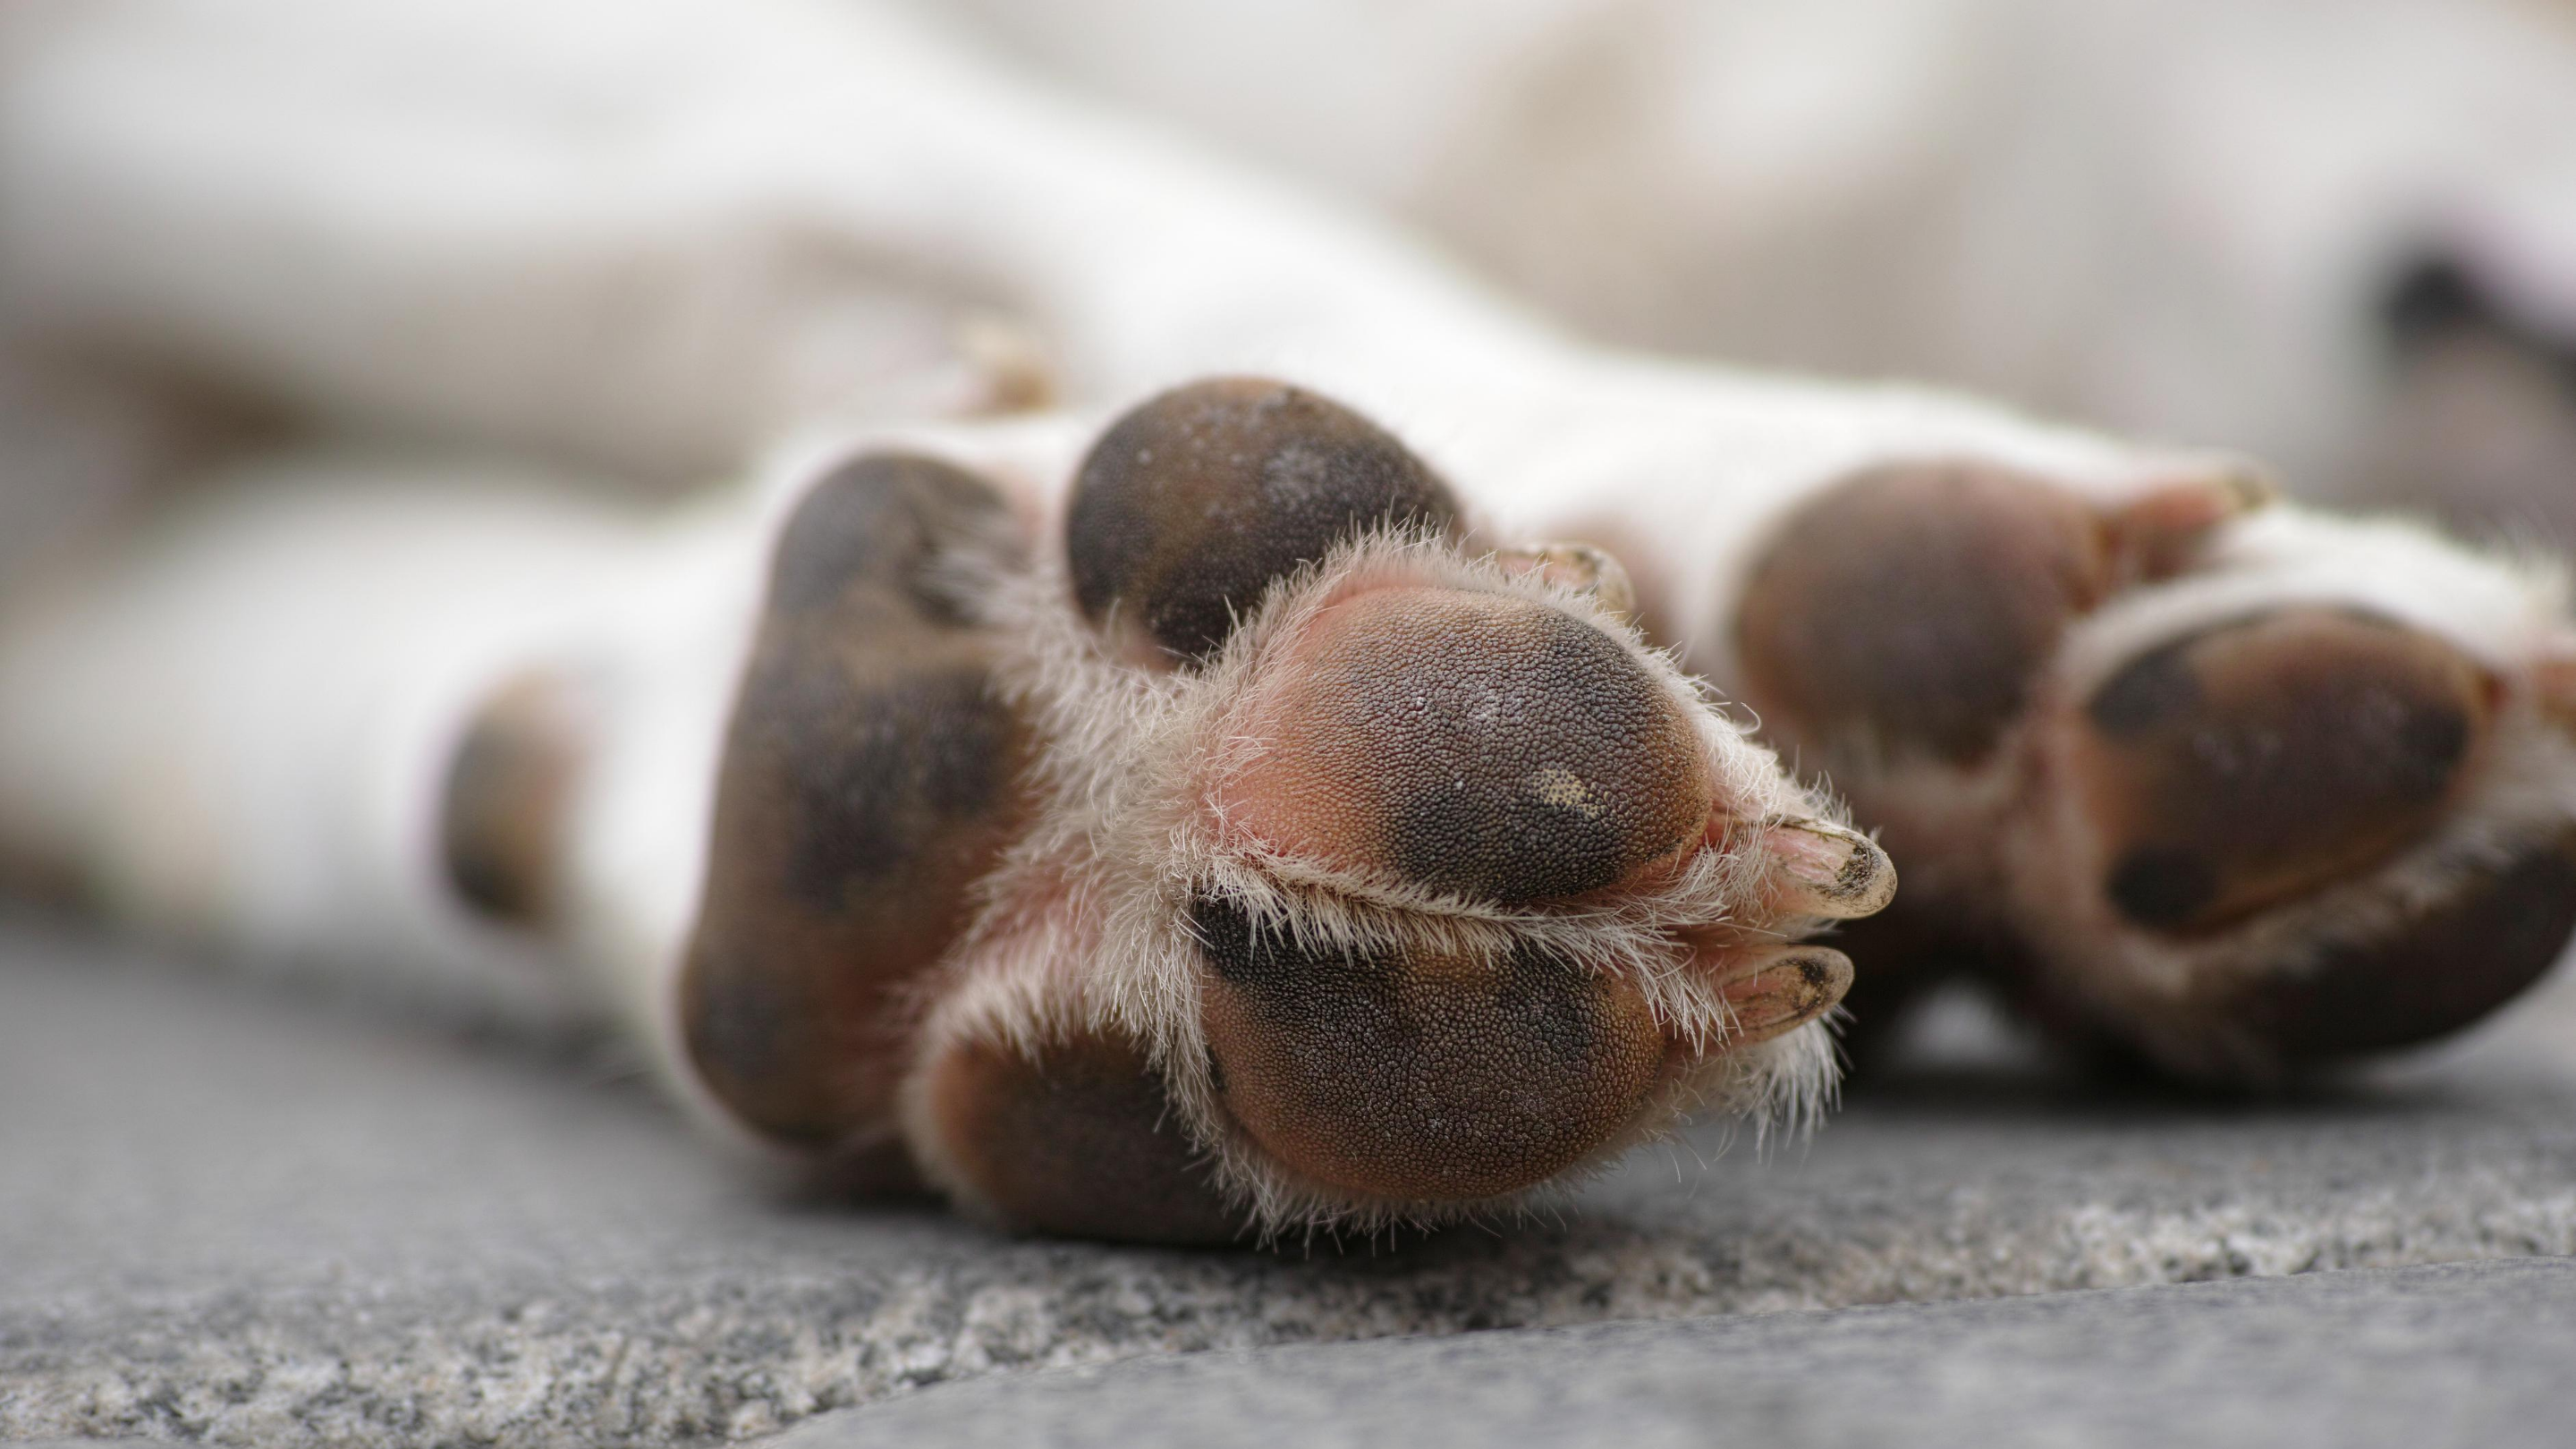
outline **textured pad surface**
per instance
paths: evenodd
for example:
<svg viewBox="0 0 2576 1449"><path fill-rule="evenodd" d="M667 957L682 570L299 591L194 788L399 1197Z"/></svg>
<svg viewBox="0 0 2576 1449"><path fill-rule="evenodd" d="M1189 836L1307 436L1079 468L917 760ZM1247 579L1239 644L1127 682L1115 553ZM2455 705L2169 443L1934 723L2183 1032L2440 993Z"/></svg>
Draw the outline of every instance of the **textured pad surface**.
<svg viewBox="0 0 2576 1449"><path fill-rule="evenodd" d="M733 708L719 769L705 893L680 990L680 1018L692 1061L712 1092L753 1129L798 1146L830 1147L855 1134L889 1132L893 1089L905 1060L904 988L943 953L971 914L968 893L1021 825L1026 803L1019 784L1030 733L992 686L993 640L968 620L942 573L967 548L1007 555L1014 541L1004 499L989 484L937 461L882 453L857 460L817 482L780 530L761 626Z"/></svg>
<svg viewBox="0 0 2576 1449"><path fill-rule="evenodd" d="M1271 583L1366 528L1394 522L1441 533L1454 529L1459 511L1446 486L1393 437L1351 410L1304 389L1257 378L1221 378L1192 383L1155 397L1124 414L1095 444L1082 466L1066 527L1077 604L1095 624L1121 608L1154 646L1176 661L1200 661L1218 649Z"/></svg>

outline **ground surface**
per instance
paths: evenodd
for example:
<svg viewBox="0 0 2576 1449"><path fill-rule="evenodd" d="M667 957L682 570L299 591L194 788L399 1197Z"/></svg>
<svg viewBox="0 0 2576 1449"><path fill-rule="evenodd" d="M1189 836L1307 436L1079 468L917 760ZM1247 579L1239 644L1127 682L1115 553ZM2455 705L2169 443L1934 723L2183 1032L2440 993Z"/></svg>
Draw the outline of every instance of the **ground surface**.
<svg viewBox="0 0 2576 1449"><path fill-rule="evenodd" d="M1035 1443L1074 1449L1532 1445L1643 1449L1719 1444L1985 1449L2061 1444L2117 1449L2216 1444L2288 1449L2565 1446L2568 1344L2576 1341L2576 1262L2538 1259L2033 1296L2001 1300L1538 1330L1146 1358L1097 1368L987 1377L820 1418L776 1441L776 1449L1015 1449Z"/></svg>
<svg viewBox="0 0 2576 1449"><path fill-rule="evenodd" d="M785 1201L696 1140L636 1084L535 1053L198 975L174 963L25 928L0 932L0 1437L136 1434L266 1443L638 1443L760 1437L815 1414L985 1374L1199 1349L1944 1300L2576 1252L2576 983L2567 982L2460 1047L2330 1095L2258 1109L2094 1092L2000 1069L1931 1069L1852 1106L1809 1146L1757 1160L1744 1143L1709 1165L1652 1154L1585 1192L1559 1222L1449 1236L1394 1252L1186 1253L1002 1240L928 1209L851 1210ZM1729 1404L1792 1443L1868 1442L1879 1415L1920 1397L1933 1426L1991 1419L1990 1391L2020 1362L2030 1422L2092 1402L2151 1404L2165 1382L2224 1436L2272 1443L2266 1423L2316 1424L2314 1404L2411 1383L2430 1407L2363 1417L2441 1443L2536 1424L2525 1342L2566 1344L2576 1282L2563 1264L2467 1273L2327 1276L2294 1283L1602 1330L1238 1356L1173 1368L950 1387L809 1425L819 1443L906 1442L908 1425L998 1424L1062 1407L1068 1443L1157 1394L1221 1394L1288 1425L1300 1399L1367 1411L1370 1364L1419 1396L1427 1369L1539 1383L1603 1360L1632 1364L1640 1445ZM2425 1419L2491 1378L2498 1420ZM1356 1418L1314 1429L1414 1444L1425 1432ZM1873 1402L1833 1392L1845 1367L1890 1386ZM2268 1362L2307 1387L2267 1394Z"/></svg>

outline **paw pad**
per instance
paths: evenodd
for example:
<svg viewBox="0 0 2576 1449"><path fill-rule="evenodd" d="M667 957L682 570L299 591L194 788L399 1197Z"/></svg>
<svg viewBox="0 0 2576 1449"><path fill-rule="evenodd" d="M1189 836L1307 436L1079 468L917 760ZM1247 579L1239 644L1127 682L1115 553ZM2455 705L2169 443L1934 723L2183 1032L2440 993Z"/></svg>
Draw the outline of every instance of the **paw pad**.
<svg viewBox="0 0 2576 1449"><path fill-rule="evenodd" d="M1319 615L1247 714L1258 757L1227 790L1229 815L1273 848L1342 866L1389 870L1427 889L1500 904L1523 904L1605 888L1700 842L1714 802L1699 738L1666 687L1602 632L1563 612L1514 597L1415 588L1374 590Z"/></svg>
<svg viewBox="0 0 2576 1449"><path fill-rule="evenodd" d="M2493 698L2485 675L2448 645L2380 619L2338 610L2287 609L2200 632L2140 655L2095 690L2085 708L2087 731L2076 765L2098 826L2115 845L2105 889L2122 914L2140 926L2183 933L2221 927L2277 901L2369 867L2435 828L2485 727Z"/></svg>
<svg viewBox="0 0 2576 1449"><path fill-rule="evenodd" d="M2304 1064L2425 1042L2469 1025L2528 987L2558 959L2576 928L2576 837L2525 844L2503 862L2477 872L2455 895L2369 940L2335 944L2297 970L2266 974L2224 1005L2225 1016L2286 1063Z"/></svg>
<svg viewBox="0 0 2576 1449"><path fill-rule="evenodd" d="M581 707L563 681L532 674L501 687L477 712L450 761L440 807L441 855L451 889L462 902L493 921L518 926L540 926L557 909L560 890L555 864L560 852L559 834L578 771L584 731Z"/></svg>
<svg viewBox="0 0 2576 1449"><path fill-rule="evenodd" d="M1201 662L1218 650L1272 582L1368 529L1393 524L1444 534L1457 528L1458 509L1446 486L1401 443L1358 414L1303 389L1262 379L1230 378L1198 382L1157 396L1124 415L1099 439L1081 465L1066 531L1076 603L1091 622L1134 628L1162 657L1182 664Z"/></svg>
<svg viewBox="0 0 2576 1449"><path fill-rule="evenodd" d="M1226 1109L1264 1148L1312 1179L1361 1193L1401 1200L1460 1200L1500 1195L1532 1186L1584 1157L1635 1117L1659 1078L1667 1045L1637 988L1523 944L1493 962L1422 952L1357 953L1309 947L1224 900L1204 898L1192 905L1192 924L1213 978L1203 1010Z"/></svg>
<svg viewBox="0 0 2576 1449"><path fill-rule="evenodd" d="M899 1068L900 988L942 954L968 918L967 892L1018 829L1026 810L1020 776L1032 746L1025 725L992 687L993 642L949 589L945 567L962 551L1009 556L1012 523L999 493L967 473L927 459L875 454L819 482L781 530L768 600L721 756L706 894L680 989L682 1033L702 1081L743 1120L775 1139L823 1145L884 1114Z"/></svg>
<svg viewBox="0 0 2576 1449"><path fill-rule="evenodd" d="M1007 1224L1100 1239L1170 1243L1225 1243L1244 1236L1244 1223L1212 1185L1208 1163L1192 1144L1140 1045L1119 1035L1090 1035L1028 1051L986 1041L968 1042L944 1054L931 1071L926 1089L931 1117L953 1173L971 1184L984 1205Z"/></svg>
<svg viewBox="0 0 2576 1449"><path fill-rule="evenodd" d="M2032 682L2073 618L2094 605L2109 584L2111 567L2106 530L2080 500L2045 481L1974 465L1908 464L1874 470L1845 481L1799 510L1756 563L1738 610L1738 637L1748 689L1765 713L1796 721L1799 732L1831 743L1855 735L1877 750L1967 765L1983 757L2026 707Z"/></svg>

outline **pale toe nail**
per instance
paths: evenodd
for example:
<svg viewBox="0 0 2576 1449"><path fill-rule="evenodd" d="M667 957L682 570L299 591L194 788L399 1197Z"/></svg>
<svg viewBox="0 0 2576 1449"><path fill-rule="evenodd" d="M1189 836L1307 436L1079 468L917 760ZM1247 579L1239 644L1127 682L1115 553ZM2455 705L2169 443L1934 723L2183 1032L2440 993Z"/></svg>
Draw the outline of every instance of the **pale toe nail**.
<svg viewBox="0 0 2576 1449"><path fill-rule="evenodd" d="M1898 882L1892 861L1875 842L1857 832L1821 820L1806 818L1771 822L1764 838L1790 885L1783 907L1798 913L1836 919L1864 918L1885 908L1894 897Z"/></svg>
<svg viewBox="0 0 2576 1449"><path fill-rule="evenodd" d="M1556 540L1500 550L1494 556L1507 572L1518 574L1534 573L1545 581L1587 595L1605 612L1630 622L1636 615L1636 589L1625 568L1607 551L1586 543Z"/></svg>
<svg viewBox="0 0 2576 1449"><path fill-rule="evenodd" d="M1850 958L1830 948L1802 944L1785 948L1756 962L1720 988L1734 1019L1729 1045L1750 1045L1774 1038L1825 1015L1846 996L1856 975Z"/></svg>

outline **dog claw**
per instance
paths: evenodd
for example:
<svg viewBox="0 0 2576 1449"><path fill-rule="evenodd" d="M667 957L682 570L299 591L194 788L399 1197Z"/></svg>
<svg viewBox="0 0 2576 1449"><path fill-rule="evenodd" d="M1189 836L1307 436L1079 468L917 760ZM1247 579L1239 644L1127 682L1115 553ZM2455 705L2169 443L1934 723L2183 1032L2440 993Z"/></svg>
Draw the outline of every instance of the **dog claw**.
<svg viewBox="0 0 2576 1449"><path fill-rule="evenodd" d="M1853 961L1838 951L1815 945L1797 945L1764 955L1738 967L1738 973L1722 984L1719 991L1733 1015L1729 1046L1751 1045L1769 1040L1824 1016L1842 1001L1856 977Z"/></svg>
<svg viewBox="0 0 2576 1449"><path fill-rule="evenodd" d="M1764 831L1764 841L1791 884L1774 897L1784 912L1841 920L1862 918L1878 913L1894 899L1898 883L1895 867L1888 855L1867 836L1817 818L1775 821Z"/></svg>
<svg viewBox="0 0 2576 1449"><path fill-rule="evenodd" d="M1635 620L1638 599L1630 576L1616 558L1604 549L1581 542L1555 541L1498 550L1494 557L1507 573L1533 575L1550 584L1587 596L1604 612L1626 623Z"/></svg>
<svg viewBox="0 0 2576 1449"><path fill-rule="evenodd" d="M2279 498L2278 490L2268 477L2251 469L2227 469L2152 488L2109 514L2105 522L2113 555L2123 560L2129 578L2149 581L2166 578L2184 569L2202 543L2225 524L2271 505Z"/></svg>

